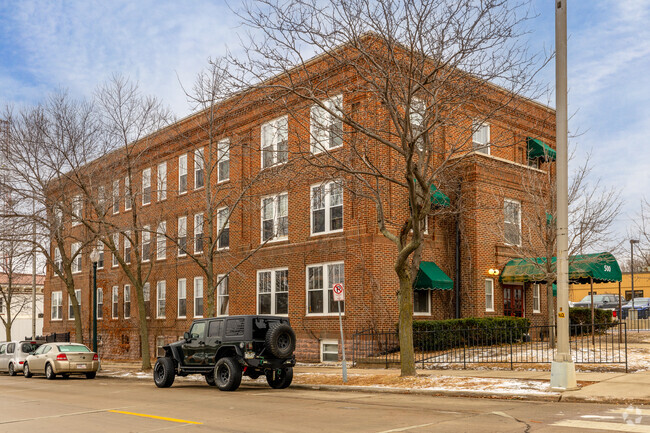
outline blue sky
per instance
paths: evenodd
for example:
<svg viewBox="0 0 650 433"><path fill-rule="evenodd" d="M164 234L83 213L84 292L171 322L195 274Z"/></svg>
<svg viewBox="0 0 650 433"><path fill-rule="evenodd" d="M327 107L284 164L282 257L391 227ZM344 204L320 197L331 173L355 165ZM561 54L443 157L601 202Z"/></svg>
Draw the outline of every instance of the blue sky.
<svg viewBox="0 0 650 433"><path fill-rule="evenodd" d="M243 29L239 25L239 20L223 1L168 1L164 0L112 1L6 1L0 2L0 103L33 103L56 89L64 88L76 96L87 96L112 74L119 73L139 81L144 91L160 96L179 117L189 113L180 83L189 87L208 58L224 54L227 47L236 52ZM617 230L623 237L639 207L640 198L645 195L650 198L650 156L646 151L644 128L650 126L650 28L650 0L568 0L569 28L569 89L570 130L580 134L571 140L578 150L576 163L591 150L594 172L602 177L605 183L617 188L625 201L624 213L617 223ZM552 51L554 44L554 1L536 0L534 6L537 17L529 23L529 44L533 51ZM540 75L540 80L549 86L551 98L554 78L554 65L550 64ZM237 8L237 0L231 0L231 7Z"/></svg>

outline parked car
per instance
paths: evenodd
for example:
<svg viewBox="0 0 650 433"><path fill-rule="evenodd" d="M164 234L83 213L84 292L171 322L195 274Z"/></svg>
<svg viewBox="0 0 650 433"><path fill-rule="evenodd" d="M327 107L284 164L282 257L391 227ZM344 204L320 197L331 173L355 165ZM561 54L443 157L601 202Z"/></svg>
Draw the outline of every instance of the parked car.
<svg viewBox="0 0 650 433"><path fill-rule="evenodd" d="M40 346L32 354L28 356L24 365L24 377L29 378L35 374L44 374L48 380L55 379L58 374L67 379L72 374L83 374L89 379L94 379L99 368L99 360L98 355L90 350L87 346L77 343L47 343Z"/></svg>
<svg viewBox="0 0 650 433"><path fill-rule="evenodd" d="M234 391L239 387L243 374L255 379L264 374L269 385L273 388L279 389L288 387L292 382L295 357L296 336L286 317L250 315L200 319L194 321L189 332L185 332L183 340L164 346L165 356L157 358L153 373L155 385L162 388L171 387L176 375L203 374L209 386L216 386L223 391Z"/></svg>
<svg viewBox="0 0 650 433"><path fill-rule="evenodd" d="M0 347L0 372L6 372L11 376L15 376L17 372L22 372L24 363L28 355L39 347L43 342L31 341L14 341L12 342L3 343Z"/></svg>
<svg viewBox="0 0 650 433"><path fill-rule="evenodd" d="M637 318L642 319L646 319L650 318L650 298L634 298L634 307L631 300L622 306L621 319L623 320L627 319L629 313L632 308L637 311Z"/></svg>
<svg viewBox="0 0 650 433"><path fill-rule="evenodd" d="M594 308L607 309L618 309L619 303L619 296L612 294L595 294L593 297ZM574 303L573 307L591 308L591 295L588 295L578 302ZM621 303L625 303L625 299L621 299Z"/></svg>

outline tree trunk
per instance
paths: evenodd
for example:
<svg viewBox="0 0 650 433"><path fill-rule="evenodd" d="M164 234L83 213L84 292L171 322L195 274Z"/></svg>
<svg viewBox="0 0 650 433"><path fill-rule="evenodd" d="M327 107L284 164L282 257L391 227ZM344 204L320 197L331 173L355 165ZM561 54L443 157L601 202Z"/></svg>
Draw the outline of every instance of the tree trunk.
<svg viewBox="0 0 650 433"><path fill-rule="evenodd" d="M399 309L399 332L400 354L401 376L416 376L413 343L413 292L411 279L407 264L403 263L397 270L400 288L398 297Z"/></svg>
<svg viewBox="0 0 650 433"><path fill-rule="evenodd" d="M7 314L6 321L4 321L5 329L5 334L6 336L5 341L13 341L11 332L13 319L12 320L10 309L10 305L6 305Z"/></svg>
<svg viewBox="0 0 650 433"><path fill-rule="evenodd" d="M555 348L555 330L553 326L555 322L555 315L553 291L553 281L548 279L546 283L547 295L547 308L549 332L549 343L551 348Z"/></svg>
<svg viewBox="0 0 650 433"><path fill-rule="evenodd" d="M67 289L72 306L74 316L75 332L75 342L78 343L83 344L83 335L80 306L75 294L75 289L74 284L72 286L68 286Z"/></svg>
<svg viewBox="0 0 650 433"><path fill-rule="evenodd" d="M216 317L215 298L215 294L217 290L215 284L216 280L212 274L208 272L206 275L206 282L204 294L204 317ZM206 293L207 295L207 301L206 298Z"/></svg>
<svg viewBox="0 0 650 433"><path fill-rule="evenodd" d="M151 365L149 341L149 332L145 304L142 287L136 287L136 294L138 309L138 319L140 343L142 362L141 366L142 370L146 371L151 369Z"/></svg>

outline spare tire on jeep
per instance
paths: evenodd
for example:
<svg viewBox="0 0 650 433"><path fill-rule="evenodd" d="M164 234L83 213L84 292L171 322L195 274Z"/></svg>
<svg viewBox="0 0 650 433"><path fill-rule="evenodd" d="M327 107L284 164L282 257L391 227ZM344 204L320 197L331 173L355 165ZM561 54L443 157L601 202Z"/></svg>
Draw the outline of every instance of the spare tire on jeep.
<svg viewBox="0 0 650 433"><path fill-rule="evenodd" d="M281 323L270 328L266 335L265 342L265 348L278 358L287 358L291 356L295 350L296 344L296 335L290 325Z"/></svg>

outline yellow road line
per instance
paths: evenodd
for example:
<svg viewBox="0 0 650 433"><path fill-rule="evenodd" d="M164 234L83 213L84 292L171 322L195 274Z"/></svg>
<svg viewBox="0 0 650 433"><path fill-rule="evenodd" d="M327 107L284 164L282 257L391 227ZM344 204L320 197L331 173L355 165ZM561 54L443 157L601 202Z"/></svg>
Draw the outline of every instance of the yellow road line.
<svg viewBox="0 0 650 433"><path fill-rule="evenodd" d="M198 422L185 420L173 418L157 416L153 415L137 413L115 410L108 410L108 412L137 416L167 421L187 424L191 424L200 425L204 423Z"/></svg>

